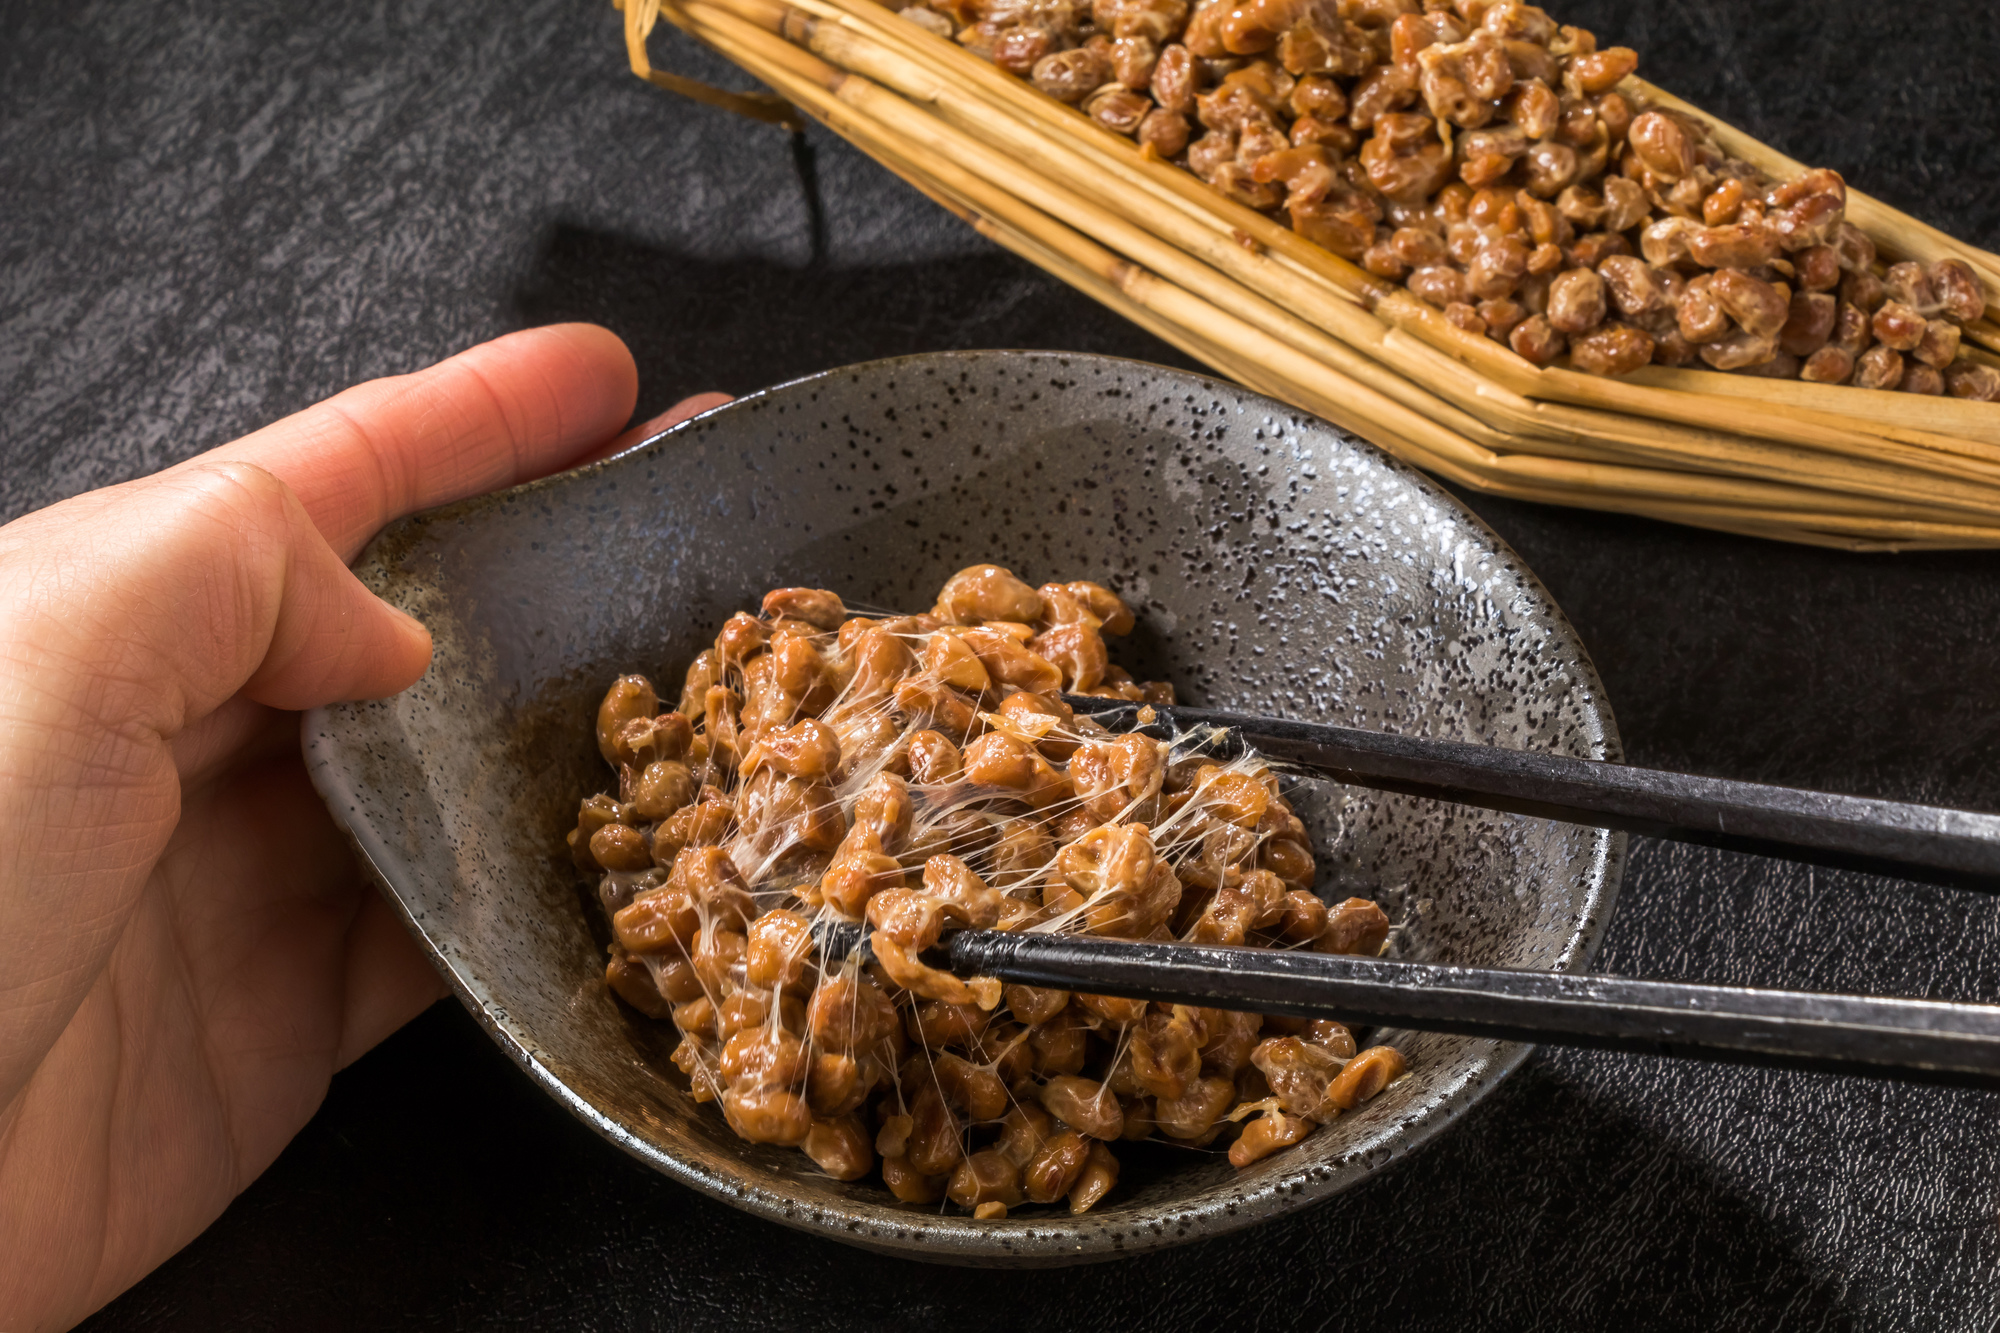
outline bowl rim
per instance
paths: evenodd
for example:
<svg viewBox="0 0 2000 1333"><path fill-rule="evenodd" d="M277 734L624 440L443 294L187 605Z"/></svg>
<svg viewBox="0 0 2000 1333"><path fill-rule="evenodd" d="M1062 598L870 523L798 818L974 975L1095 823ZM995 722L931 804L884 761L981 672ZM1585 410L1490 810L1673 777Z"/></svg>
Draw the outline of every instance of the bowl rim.
<svg viewBox="0 0 2000 1333"><path fill-rule="evenodd" d="M1226 1208L1156 1205L1150 1218L1115 1231L1104 1224L1117 1214L977 1222L969 1216L905 1212L887 1203L853 1209L877 1217L871 1222L706 1167L646 1141L572 1089L543 1059L532 1037L459 971L449 940L434 940L392 880L390 841L363 816L333 736L342 704L312 709L301 718L302 746L311 780L363 866L454 994L498 1046L556 1101L614 1145L668 1178L764 1220L880 1253L940 1264L1007 1267L1056 1266L1106 1261L1224 1235L1329 1200L1429 1144L1514 1072L1535 1049L1529 1043L1474 1039L1460 1078L1443 1092L1374 1128L1328 1167L1303 1164L1294 1172L1269 1172L1257 1186L1240 1190ZM804 386L845 376L970 359L1014 358L1115 365L1198 385L1277 415L1308 420L1350 445L1362 445L1510 560L1510 576L1535 596L1576 651L1566 666L1578 671L1601 733L1602 757L1616 759L1623 753L1617 725L1600 677L1574 627L1533 571L1480 517L1434 480L1353 431L1245 387L1210 376L1131 358L1033 349L982 349L919 353L859 362L781 381L686 418L606 457L496 492L473 496L399 519L378 531L352 563L358 573L417 526L582 482L648 455L712 419ZM1570 932L1549 970L1578 971L1594 958L1616 905L1626 857L1626 834L1598 829L1586 875L1583 917Z"/></svg>

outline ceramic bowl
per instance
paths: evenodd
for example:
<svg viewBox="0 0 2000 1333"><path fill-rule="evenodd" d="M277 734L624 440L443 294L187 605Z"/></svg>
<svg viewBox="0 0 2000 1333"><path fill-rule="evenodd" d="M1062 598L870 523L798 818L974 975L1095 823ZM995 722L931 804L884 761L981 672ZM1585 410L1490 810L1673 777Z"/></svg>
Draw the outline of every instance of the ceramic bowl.
<svg viewBox="0 0 2000 1333"><path fill-rule="evenodd" d="M782 584L830 587L855 604L923 610L953 570L991 560L1036 581L1087 578L1109 583L1135 607L1139 626L1117 653L1139 677L1173 680L1186 702L1598 758L1619 757L1614 722L1584 648L1543 589L1499 539L1440 488L1357 437L1243 389L1159 367L1087 355L996 352L923 355L845 368L742 398L597 465L407 519L380 534L356 566L366 584L431 627L437 651L427 676L395 699L316 711L305 720L306 752L318 789L466 1006L528 1074L609 1140L676 1180L773 1221L876 1250L943 1262L1026 1265L1089 1261L1215 1235L1322 1202L1419 1148L1461 1116L1523 1059L1526 1046L1392 1030L1411 1072L1373 1101L1240 1173L1219 1153L1121 1144L1122 1181L1090 1214L1026 1207L1000 1223L896 1203L877 1182L835 1183L799 1153L740 1142L667 1061L675 1034L615 1003L602 982L608 925L563 847L579 799L610 784L593 739L594 708L611 678L636 669L675 690L686 664L728 615ZM1306 783L1297 800L1318 849L1322 895L1376 897L1399 924L1392 951L1404 957L1489 966L1570 970L1589 960L1611 908L1624 848L1616 834L1325 783Z"/></svg>

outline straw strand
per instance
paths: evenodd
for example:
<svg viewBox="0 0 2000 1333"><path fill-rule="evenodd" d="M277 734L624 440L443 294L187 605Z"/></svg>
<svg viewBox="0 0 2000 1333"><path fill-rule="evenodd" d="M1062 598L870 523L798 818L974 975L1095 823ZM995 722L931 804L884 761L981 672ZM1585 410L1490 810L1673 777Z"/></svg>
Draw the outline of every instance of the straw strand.
<svg viewBox="0 0 2000 1333"><path fill-rule="evenodd" d="M2000 406L1651 367L1621 381L1532 366L1497 343L1456 330L1436 310L1251 211L1002 71L867 0L627 0L627 47L642 54L655 11L725 55L995 241L1235 380L1362 434L1410 462L1488 493L1644 515L1746 534L1857 550L2000 545ZM2000 260L1867 201L1884 254L1963 258L1996 291ZM1719 125L1726 148L1780 175L1790 161ZM1966 331L1973 356L2000 344L2000 328L1984 320Z"/></svg>

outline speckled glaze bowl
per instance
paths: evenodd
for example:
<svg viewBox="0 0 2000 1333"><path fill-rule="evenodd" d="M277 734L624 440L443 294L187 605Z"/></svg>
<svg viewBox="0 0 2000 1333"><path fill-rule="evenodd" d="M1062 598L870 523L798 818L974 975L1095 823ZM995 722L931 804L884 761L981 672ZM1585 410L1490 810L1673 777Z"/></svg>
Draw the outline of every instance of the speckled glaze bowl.
<svg viewBox="0 0 2000 1333"><path fill-rule="evenodd" d="M854 603L922 610L956 568L995 560L1029 579L1100 579L1132 602L1140 625L1117 653L1140 677L1174 680L1184 701L1600 758L1619 757L1614 723L1584 649L1544 591L1496 536L1434 484L1355 437L1239 388L1158 367L1098 357L994 351L929 355L864 364L770 389L690 421L604 463L403 521L378 536L357 565L366 584L431 627L437 656L424 680L392 700L314 712L304 730L313 779L458 995L531 1077L614 1143L676 1180L776 1222L873 1249L954 1264L1031 1265L1091 1261L1220 1234L1326 1200L1428 1142L1494 1087L1528 1048L1455 1036L1390 1031L1412 1072L1373 1101L1242 1173L1218 1154L1121 1144L1122 1182L1091 1214L1025 1207L997 1224L896 1203L878 1183L832 1182L799 1153L740 1142L668 1062L674 1032L615 1004L601 980L609 929L563 847L579 798L610 785L592 736L595 705L612 677L636 669L671 688L723 620L775 585L828 586ZM1376 897L1401 925L1394 950L1413 959L1562 970L1587 962L1609 913L1624 852L1620 835L1324 783L1307 785L1297 800L1319 851L1323 895Z"/></svg>

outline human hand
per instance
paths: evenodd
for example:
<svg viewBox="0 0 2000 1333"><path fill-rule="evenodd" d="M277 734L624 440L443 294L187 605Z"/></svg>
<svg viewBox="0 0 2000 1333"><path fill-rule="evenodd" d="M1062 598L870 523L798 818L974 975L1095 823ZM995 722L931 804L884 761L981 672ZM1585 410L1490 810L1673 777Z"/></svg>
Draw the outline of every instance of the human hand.
<svg viewBox="0 0 2000 1333"><path fill-rule="evenodd" d="M634 364L618 338L602 329L574 324L506 336L412 375L374 381L154 476L80 496L0 527L0 1330L63 1328L104 1304L197 1234L272 1160L321 1102L332 1075L442 994L441 983L382 898L370 888L305 775L295 709L401 691L426 670L431 644L423 626L371 596L345 567L372 534L394 517L601 457L727 398L705 394L622 436L637 391Z"/></svg>

